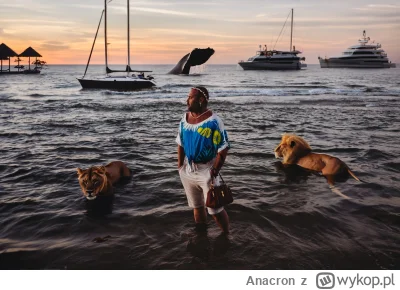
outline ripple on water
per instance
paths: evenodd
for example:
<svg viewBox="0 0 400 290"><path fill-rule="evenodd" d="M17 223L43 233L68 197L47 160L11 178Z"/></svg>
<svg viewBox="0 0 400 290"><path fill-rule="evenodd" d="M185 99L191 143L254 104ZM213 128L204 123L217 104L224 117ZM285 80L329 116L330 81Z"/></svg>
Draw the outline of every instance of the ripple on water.
<svg viewBox="0 0 400 290"><path fill-rule="evenodd" d="M0 112L0 253L0 269L399 269L400 264L398 211L400 207L399 162L400 147L394 133L399 120L398 91L392 86L398 82L397 69L384 76L362 72L363 78L352 70L323 71L311 65L306 70L293 74L289 72L264 72L245 72L232 66L210 66L208 73L194 77L166 75L167 67L153 67L160 87L152 91L132 92L92 91L81 90L76 78L85 68L72 66L50 67L46 74L37 79L18 82L18 92L13 81L7 79L0 95L2 106ZM224 237L210 216L206 233L196 232L193 218L177 171L176 142L179 121L186 109L185 105L188 89L200 83L210 89L210 108L221 116L228 132L231 148L221 173L233 191L235 200L227 209L231 223L231 235ZM317 152L333 155L345 161L365 183L351 179L336 184L336 188L352 199L345 200L331 190L324 177L296 168L285 168L272 152L286 131L302 135ZM84 200L75 169L108 163L113 160L123 160L133 172L133 177L128 183L115 186L115 196L91 201ZM102 73L94 66L93 71Z"/></svg>

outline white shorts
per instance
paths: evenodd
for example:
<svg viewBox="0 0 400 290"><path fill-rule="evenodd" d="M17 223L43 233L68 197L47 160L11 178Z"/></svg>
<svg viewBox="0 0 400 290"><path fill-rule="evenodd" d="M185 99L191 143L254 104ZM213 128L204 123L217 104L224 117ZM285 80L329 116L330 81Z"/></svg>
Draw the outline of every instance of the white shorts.
<svg viewBox="0 0 400 290"><path fill-rule="evenodd" d="M213 164L213 161L203 164L196 163L191 166L187 163L187 160L185 160L184 165L179 169L179 173L187 198L189 207L194 208L204 207L208 192L210 188L211 183L211 179L210 170ZM214 215L220 213L225 207L215 208L208 208L207 206L208 214Z"/></svg>

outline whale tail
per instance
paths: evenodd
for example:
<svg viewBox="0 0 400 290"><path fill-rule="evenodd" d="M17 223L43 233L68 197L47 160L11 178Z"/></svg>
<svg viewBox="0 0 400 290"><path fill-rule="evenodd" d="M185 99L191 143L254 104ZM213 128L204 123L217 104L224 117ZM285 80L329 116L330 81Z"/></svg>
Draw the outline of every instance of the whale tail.
<svg viewBox="0 0 400 290"><path fill-rule="evenodd" d="M168 74L189 74L190 72L190 67L195 66L203 64L208 61L210 57L215 53L214 49L210 48L203 49L197 48L184 56Z"/></svg>

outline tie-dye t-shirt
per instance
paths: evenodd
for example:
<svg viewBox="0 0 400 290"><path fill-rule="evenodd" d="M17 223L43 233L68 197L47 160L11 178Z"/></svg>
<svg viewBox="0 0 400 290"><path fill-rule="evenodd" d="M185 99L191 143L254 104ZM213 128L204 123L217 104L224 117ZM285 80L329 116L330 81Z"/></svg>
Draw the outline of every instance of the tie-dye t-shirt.
<svg viewBox="0 0 400 290"><path fill-rule="evenodd" d="M178 134L176 140L177 143L184 148L184 151L189 163L205 163L215 158L218 152L230 147L226 130L222 121L215 113L205 120L197 124L189 124L186 119L186 112L180 122Z"/></svg>

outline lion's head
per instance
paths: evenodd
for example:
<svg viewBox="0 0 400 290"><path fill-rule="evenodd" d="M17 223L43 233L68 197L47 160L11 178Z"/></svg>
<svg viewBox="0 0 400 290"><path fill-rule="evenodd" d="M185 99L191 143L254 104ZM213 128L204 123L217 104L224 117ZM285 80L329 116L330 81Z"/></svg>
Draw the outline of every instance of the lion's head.
<svg viewBox="0 0 400 290"><path fill-rule="evenodd" d="M295 164L299 158L303 157L311 152L311 148L307 142L302 138L296 135L292 134L283 134L280 144L274 150L276 158L283 158L283 163L288 164Z"/></svg>
<svg viewBox="0 0 400 290"><path fill-rule="evenodd" d="M79 183L84 195L88 200L92 200L96 198L103 190L108 188L108 174L104 166L98 167L94 166L85 170L78 168L77 169Z"/></svg>

